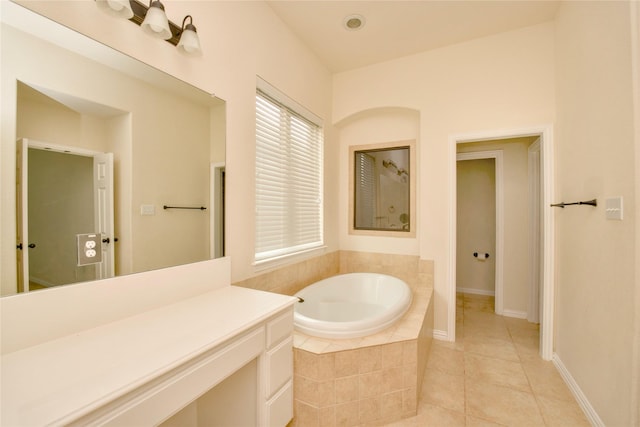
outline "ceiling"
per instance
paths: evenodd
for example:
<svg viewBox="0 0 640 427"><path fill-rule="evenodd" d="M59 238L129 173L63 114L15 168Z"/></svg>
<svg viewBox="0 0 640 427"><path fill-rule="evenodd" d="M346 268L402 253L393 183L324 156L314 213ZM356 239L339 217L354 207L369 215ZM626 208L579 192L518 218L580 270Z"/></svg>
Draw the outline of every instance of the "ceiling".
<svg viewBox="0 0 640 427"><path fill-rule="evenodd" d="M326 65L332 72L340 72L494 34L553 20L559 1L543 0L499 0L495 1L473 0L416 0L412 1L392 0L372 0L349 1L327 0L265 0L282 20ZM345 17L355 14L363 15L365 24L358 30L347 30L343 24Z"/></svg>

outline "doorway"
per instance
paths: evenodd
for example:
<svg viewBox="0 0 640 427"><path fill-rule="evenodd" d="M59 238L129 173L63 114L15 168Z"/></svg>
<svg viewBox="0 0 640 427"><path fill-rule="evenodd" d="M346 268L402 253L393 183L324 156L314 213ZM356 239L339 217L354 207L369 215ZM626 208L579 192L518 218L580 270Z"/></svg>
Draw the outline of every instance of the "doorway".
<svg viewBox="0 0 640 427"><path fill-rule="evenodd" d="M457 222L456 287L457 293L491 296L498 295L496 283L496 237L497 233L496 178L496 159L490 157L476 158L475 153L463 153L457 155Z"/></svg>
<svg viewBox="0 0 640 427"><path fill-rule="evenodd" d="M97 153L30 140L24 139L18 141L18 194L17 213L18 222L17 237L18 291L22 292L110 277L114 276L113 259L113 156L109 153ZM99 234L99 252L95 262L88 261L80 263L78 234Z"/></svg>
<svg viewBox="0 0 640 427"><path fill-rule="evenodd" d="M550 209L542 209L552 202L552 141L550 127L532 129L454 136L450 137L451 151L453 189L457 186L456 168L458 151L468 150L472 143L485 143L489 141L519 138L529 138L530 143L539 138L538 178L539 202L538 210L539 244L539 260L530 263L537 262L540 287L539 297L540 317L540 354L544 360L551 360L553 348L553 226ZM451 255L448 311L449 340L455 340L457 261L457 232L456 225L457 199L453 197L451 203L452 220L450 224L451 236ZM523 280L527 283L523 295L522 291L515 298L513 292L507 292L509 299L503 309L503 314L513 317L529 318L528 313L532 308L528 303L533 294L528 292L530 272L525 264ZM527 218L531 217L528 198L529 188L525 185L523 192L524 202L525 212L523 216ZM523 231L526 241L530 240L529 233L535 233L535 228L526 222ZM496 262L500 251L499 237L497 232L496 239ZM521 169L527 181L527 159L525 150L525 164ZM498 310L498 298L500 294L496 287L496 313ZM504 181L509 184L512 180L511 176L505 176ZM496 277L501 273L502 268L496 266ZM529 255L529 247L525 245L524 252ZM508 237L512 238L511 233L505 233ZM511 280L507 278L502 279L506 282ZM526 258L528 264L530 258ZM513 267L509 262L509 268Z"/></svg>

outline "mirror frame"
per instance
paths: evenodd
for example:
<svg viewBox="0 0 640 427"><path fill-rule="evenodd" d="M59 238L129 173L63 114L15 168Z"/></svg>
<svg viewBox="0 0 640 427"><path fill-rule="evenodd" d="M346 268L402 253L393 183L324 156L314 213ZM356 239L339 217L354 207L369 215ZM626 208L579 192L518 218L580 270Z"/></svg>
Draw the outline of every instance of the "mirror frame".
<svg viewBox="0 0 640 427"><path fill-rule="evenodd" d="M417 172L416 163L416 139L408 140L369 144L365 145L349 146L349 234L356 235L407 238L415 238L417 226L416 205L416 176ZM406 148L409 147L409 230L371 229L360 229L355 227L355 153L361 151L381 151Z"/></svg>

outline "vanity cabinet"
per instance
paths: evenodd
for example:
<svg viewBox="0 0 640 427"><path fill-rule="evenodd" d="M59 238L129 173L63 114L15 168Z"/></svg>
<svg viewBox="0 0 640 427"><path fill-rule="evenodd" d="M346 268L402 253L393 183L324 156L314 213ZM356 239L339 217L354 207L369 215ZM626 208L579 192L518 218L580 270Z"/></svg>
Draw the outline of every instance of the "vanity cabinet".
<svg viewBox="0 0 640 427"><path fill-rule="evenodd" d="M232 286L227 284L121 318L86 329L74 331L21 348L3 335L3 345L17 348L1 355L1 425L110 425L131 426L172 425L172 417L179 417L182 421L176 425L228 425L285 426L293 416L293 361L292 342L294 297ZM3 323L3 333L20 326L14 313L38 308L39 300L53 297L40 293L1 299L3 320L15 324ZM81 323L80 313L70 304L59 313L60 319L47 319L53 323L73 319ZM148 281L141 285L157 292L164 286ZM109 282L108 290L113 294L121 291L119 282ZM98 298L94 313L105 304L105 298ZM131 292L131 284L125 284L123 292ZM241 424L231 424L238 417L243 420ZM98 288L89 294L100 293ZM127 275L127 281L136 280Z"/></svg>
<svg viewBox="0 0 640 427"><path fill-rule="evenodd" d="M267 399L265 420L267 426L284 426L293 418L293 340L292 336L293 328L293 310L283 313L267 324L267 350L265 358L266 368L266 395Z"/></svg>

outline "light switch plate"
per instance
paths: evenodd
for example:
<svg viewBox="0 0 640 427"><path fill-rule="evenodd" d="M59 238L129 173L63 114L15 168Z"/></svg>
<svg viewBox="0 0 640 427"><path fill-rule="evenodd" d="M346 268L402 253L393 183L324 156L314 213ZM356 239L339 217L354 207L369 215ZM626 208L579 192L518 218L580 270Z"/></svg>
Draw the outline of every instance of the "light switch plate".
<svg viewBox="0 0 640 427"><path fill-rule="evenodd" d="M610 198L606 199L605 204L606 219L611 220L623 220L623 197L616 197L614 198Z"/></svg>
<svg viewBox="0 0 640 427"><path fill-rule="evenodd" d="M102 262L102 235L98 233L99 234L77 234L77 247L78 261L77 265L80 266L94 264Z"/></svg>
<svg viewBox="0 0 640 427"><path fill-rule="evenodd" d="M155 205L149 204L142 204L140 208L140 211L141 215L155 215Z"/></svg>

